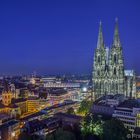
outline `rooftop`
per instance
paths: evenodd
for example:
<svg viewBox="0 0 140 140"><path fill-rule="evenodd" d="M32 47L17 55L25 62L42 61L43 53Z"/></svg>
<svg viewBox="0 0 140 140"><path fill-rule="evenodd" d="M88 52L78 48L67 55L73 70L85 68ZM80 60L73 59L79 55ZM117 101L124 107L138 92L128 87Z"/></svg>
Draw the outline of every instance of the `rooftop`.
<svg viewBox="0 0 140 140"><path fill-rule="evenodd" d="M38 100L39 98L35 96L30 96L29 95L28 100Z"/></svg>
<svg viewBox="0 0 140 140"><path fill-rule="evenodd" d="M41 112L34 113L30 115L24 117L19 120L24 121L31 119L35 117L37 117L41 115L46 114L44 113L40 111Z"/></svg>
<svg viewBox="0 0 140 140"><path fill-rule="evenodd" d="M17 103L26 101L28 99L22 98L18 98L16 99L12 99L12 103Z"/></svg>
<svg viewBox="0 0 140 140"><path fill-rule="evenodd" d="M71 114L59 112L60 113L57 113L53 116L61 116L63 119L65 117L75 119L82 119L82 117L80 116Z"/></svg>
<svg viewBox="0 0 140 140"><path fill-rule="evenodd" d="M134 76L134 70L126 70L124 71L125 75L126 76Z"/></svg>
<svg viewBox="0 0 140 140"><path fill-rule="evenodd" d="M128 99L130 100L126 100L119 105L118 107L123 107L126 108L124 107L129 108L140 108L140 99Z"/></svg>
<svg viewBox="0 0 140 140"><path fill-rule="evenodd" d="M17 108L19 107L15 104L11 104L7 107L13 108Z"/></svg>
<svg viewBox="0 0 140 140"><path fill-rule="evenodd" d="M28 123L31 128L38 127L39 125L43 125L43 123L37 119L33 120L28 122Z"/></svg>
<svg viewBox="0 0 140 140"><path fill-rule="evenodd" d="M0 108L4 108L7 107L3 104L2 103L1 101L0 104Z"/></svg>
<svg viewBox="0 0 140 140"><path fill-rule="evenodd" d="M15 120L11 120L11 121L5 123L1 125L0 126L0 130L4 128L8 128L10 126L14 125L18 123L19 122Z"/></svg>
<svg viewBox="0 0 140 140"><path fill-rule="evenodd" d="M11 116L6 113L0 113L0 119L9 118Z"/></svg>
<svg viewBox="0 0 140 140"><path fill-rule="evenodd" d="M67 91L62 88L59 88L55 89L51 89L49 92L49 94L53 95L58 96L62 95L67 94Z"/></svg>
<svg viewBox="0 0 140 140"><path fill-rule="evenodd" d="M93 104L98 105L111 106L109 105L108 105L106 101L110 99L114 100L118 100L118 102L121 97L123 98L125 96L122 94L116 94L114 95L109 95L103 96L95 101Z"/></svg>

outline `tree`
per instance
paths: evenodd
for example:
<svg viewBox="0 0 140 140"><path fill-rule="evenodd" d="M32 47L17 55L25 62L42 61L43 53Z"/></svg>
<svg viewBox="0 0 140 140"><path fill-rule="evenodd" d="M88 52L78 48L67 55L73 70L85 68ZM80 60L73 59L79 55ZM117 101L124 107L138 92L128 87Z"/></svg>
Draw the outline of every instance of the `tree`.
<svg viewBox="0 0 140 140"><path fill-rule="evenodd" d="M91 105L91 101L85 100L84 99L81 103L79 108L77 112L78 114L84 116L89 112Z"/></svg>
<svg viewBox="0 0 140 140"><path fill-rule="evenodd" d="M91 115L93 114L86 116L82 122L81 125L81 129L83 136L85 136L91 134L99 136L101 135L103 130L102 127L102 122L100 118L96 115Z"/></svg>
<svg viewBox="0 0 140 140"><path fill-rule="evenodd" d="M71 106L69 109L68 107L67 113L70 114L75 114L75 112L73 108Z"/></svg>
<svg viewBox="0 0 140 140"><path fill-rule="evenodd" d="M64 131L64 130L60 128L61 129L55 130L57 131L51 134L46 136L46 140L76 140L75 136L72 132L66 131Z"/></svg>
<svg viewBox="0 0 140 140"><path fill-rule="evenodd" d="M103 132L102 137L101 135L102 140L127 140L127 134L129 134L129 130L125 128L122 122L116 119L112 118L112 119L105 122L103 126Z"/></svg>

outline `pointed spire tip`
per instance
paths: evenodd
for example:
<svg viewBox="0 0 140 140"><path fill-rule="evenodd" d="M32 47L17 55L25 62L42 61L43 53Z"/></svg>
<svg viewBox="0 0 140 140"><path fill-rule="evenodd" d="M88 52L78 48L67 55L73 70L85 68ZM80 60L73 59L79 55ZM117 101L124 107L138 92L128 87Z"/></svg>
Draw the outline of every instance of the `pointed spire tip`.
<svg viewBox="0 0 140 140"><path fill-rule="evenodd" d="M99 25L101 26L102 25L102 21L100 19Z"/></svg>
<svg viewBox="0 0 140 140"><path fill-rule="evenodd" d="M118 27L118 18L116 16L115 22L116 20L115 27L114 35L113 42L113 46L121 46L120 41Z"/></svg>
<svg viewBox="0 0 140 140"><path fill-rule="evenodd" d="M118 22L118 17L117 18L116 16L115 21Z"/></svg>
<svg viewBox="0 0 140 140"><path fill-rule="evenodd" d="M103 37L102 28L102 24L100 20L99 31L98 36L97 47L98 48L102 48L104 45Z"/></svg>

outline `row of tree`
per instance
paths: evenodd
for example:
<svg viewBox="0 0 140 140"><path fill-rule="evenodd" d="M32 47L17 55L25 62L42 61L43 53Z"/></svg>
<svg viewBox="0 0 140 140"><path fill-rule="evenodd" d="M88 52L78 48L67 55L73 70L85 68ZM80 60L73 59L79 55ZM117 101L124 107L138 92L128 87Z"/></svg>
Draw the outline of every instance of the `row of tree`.
<svg viewBox="0 0 140 140"><path fill-rule="evenodd" d="M81 124L81 133L85 138L89 136L91 137L91 136L95 137L95 136L99 138L97 139L104 140L127 140L127 134L130 134L129 130L125 128L122 122L114 118L113 118L106 120L102 119L101 116L91 114L86 116Z"/></svg>
<svg viewBox="0 0 140 140"><path fill-rule="evenodd" d="M108 120L106 121L102 121L98 116L92 115L94 116L86 116L82 122L81 122L80 126L76 126L72 128L61 128L57 130L53 133L49 135L46 136L46 140L127 140L127 134L131 134L130 133L124 126L121 122L115 119Z"/></svg>

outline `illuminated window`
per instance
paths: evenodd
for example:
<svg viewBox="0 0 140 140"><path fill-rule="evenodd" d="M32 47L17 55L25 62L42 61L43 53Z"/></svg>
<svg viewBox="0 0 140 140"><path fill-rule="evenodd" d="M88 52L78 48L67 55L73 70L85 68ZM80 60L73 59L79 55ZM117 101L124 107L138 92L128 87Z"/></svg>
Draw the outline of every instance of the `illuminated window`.
<svg viewBox="0 0 140 140"><path fill-rule="evenodd" d="M137 114L137 126L140 127L140 114Z"/></svg>

